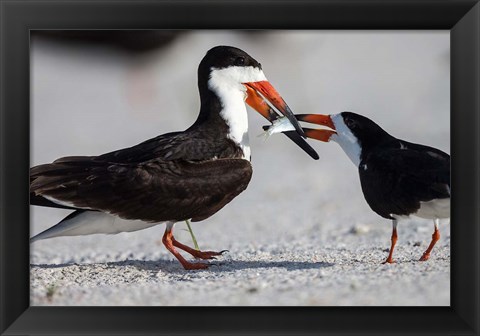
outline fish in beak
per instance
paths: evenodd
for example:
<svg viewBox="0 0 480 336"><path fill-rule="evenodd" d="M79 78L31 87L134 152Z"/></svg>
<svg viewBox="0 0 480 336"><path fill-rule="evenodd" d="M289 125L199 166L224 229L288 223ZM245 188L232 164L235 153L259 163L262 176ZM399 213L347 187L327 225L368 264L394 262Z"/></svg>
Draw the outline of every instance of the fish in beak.
<svg viewBox="0 0 480 336"><path fill-rule="evenodd" d="M294 116L298 119L297 120L329 127L330 129L319 129L303 128L304 133L307 137L325 142L329 142L331 140L331 136L336 133L336 129L332 120L330 116L326 115L314 114L298 114ZM274 121L271 125L267 126L263 126L264 131L267 138L272 135L276 133L288 133L284 131L290 131L294 129L292 125L286 123L286 117L281 117Z"/></svg>
<svg viewBox="0 0 480 336"><path fill-rule="evenodd" d="M290 120L295 129L301 136L305 136L303 130L289 107L280 95L268 81L260 81L256 82L243 83L247 88L247 92L248 96L246 102L249 105L269 120L270 112L265 111L269 106L270 103L273 107Z"/></svg>
<svg viewBox="0 0 480 336"><path fill-rule="evenodd" d="M293 130L282 132L314 159L318 161L319 157L315 150L304 140L305 136L304 132L291 110L280 95L268 81L259 81L257 82L253 82L243 83L247 89L247 94L246 103L271 122L273 123L278 119L283 117L276 112L277 109L284 117L283 118L288 118Z"/></svg>

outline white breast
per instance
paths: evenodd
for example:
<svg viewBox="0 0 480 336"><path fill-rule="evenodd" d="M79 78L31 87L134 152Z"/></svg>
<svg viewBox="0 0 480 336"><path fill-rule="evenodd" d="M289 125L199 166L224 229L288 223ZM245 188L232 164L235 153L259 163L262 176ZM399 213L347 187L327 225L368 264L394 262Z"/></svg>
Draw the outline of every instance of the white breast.
<svg viewBox="0 0 480 336"><path fill-rule="evenodd" d="M220 100L222 107L221 116L229 127L229 131L228 138L232 140L240 146L243 152L243 158L250 160L251 154L249 143L248 128L248 120L247 111L245 103L246 95L246 88L242 83L261 81L267 80L261 69L253 67L241 67L233 66L228 68L218 69L212 68L208 85L211 90L216 93Z"/></svg>
<svg viewBox="0 0 480 336"><path fill-rule="evenodd" d="M359 143L357 139L350 130L345 124L341 115L342 114L331 115L332 122L333 122L336 130L336 134L333 134L330 139L338 143L346 154L354 164L358 167L360 162L361 148Z"/></svg>
<svg viewBox="0 0 480 336"><path fill-rule="evenodd" d="M241 148L243 152L243 157L248 160L250 160L251 154L249 143L248 126L248 117L246 107L244 100L245 93L238 90L231 90L229 91L225 90L219 95L223 108L220 114L230 128L227 137L237 143Z"/></svg>

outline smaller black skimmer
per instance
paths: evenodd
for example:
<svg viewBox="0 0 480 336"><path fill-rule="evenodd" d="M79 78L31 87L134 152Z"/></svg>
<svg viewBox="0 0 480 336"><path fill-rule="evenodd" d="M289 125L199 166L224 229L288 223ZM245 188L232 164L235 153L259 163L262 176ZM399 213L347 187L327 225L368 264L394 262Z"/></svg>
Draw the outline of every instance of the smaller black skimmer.
<svg viewBox="0 0 480 336"><path fill-rule="evenodd" d="M198 83L201 105L198 117L194 124L185 131L164 134L131 147L96 156L77 156L60 158L52 163L36 166L30 169L30 204L75 210L56 225L33 237L31 241L62 236L71 236L101 233L110 234L140 230L166 222L166 230L162 240L167 249L178 259L185 269L206 269L209 264L188 262L175 248L181 249L199 259L212 259L223 252L198 251L175 240L172 230L175 222L189 220L200 221L210 217L231 201L247 187L252 175L251 157L248 136L248 122L245 101L272 122L278 117L277 110L289 119L294 130L287 135L315 159L319 157L302 137L303 131L286 103L267 80L259 63L245 52L233 47L220 46L210 49L200 63L198 70Z"/></svg>
<svg viewBox="0 0 480 336"><path fill-rule="evenodd" d="M429 246L420 259L422 261L428 260L435 244L440 238L439 227L439 218L450 218L450 156L438 149L397 139L388 133L373 121L363 116L350 112L344 112L339 114L328 115L305 114L296 116L298 120L326 126L334 130L318 129L303 129L307 137L326 142L333 141L338 143L350 159L358 168L363 193L366 200L372 210L382 217L392 220L393 226L390 251L385 263L393 263L393 252L397 239L397 221L403 217L415 216L434 220L434 232Z"/></svg>

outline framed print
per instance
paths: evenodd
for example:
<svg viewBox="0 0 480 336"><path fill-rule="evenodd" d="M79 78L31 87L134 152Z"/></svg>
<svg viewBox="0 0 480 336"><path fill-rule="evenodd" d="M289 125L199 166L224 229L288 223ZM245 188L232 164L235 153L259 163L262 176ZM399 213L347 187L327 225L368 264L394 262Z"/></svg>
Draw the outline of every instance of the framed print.
<svg viewBox="0 0 480 336"><path fill-rule="evenodd" d="M252 334L360 334L365 333L478 334L478 210L478 161L479 5L476 1L348 2L218 2L113 1L1 2L1 129L1 334ZM203 109L205 96L202 84L221 98L219 115L227 122L227 137L241 148L242 158L251 157L254 174L247 190L216 214L227 203L213 206L210 212L189 215L201 249L212 251L230 250L228 254L201 253L187 247L192 255L215 257L204 270L184 270L208 264L178 256L169 244L171 225L161 225L133 233L56 238L29 243L29 237L48 238L65 235L60 231L43 231L63 220L69 223L93 212L74 198L60 202L48 193L42 201L80 209L73 216L70 210L29 207L28 168L73 155L78 167L81 156L112 153L104 172L87 174L89 179L100 178L115 169L117 176L136 163L132 151L112 152L170 132L183 130L210 118ZM297 114L331 115L326 123L339 134L350 122L334 123L333 114L348 110L370 118L398 139L404 151L412 142L436 147L427 151L431 157L451 153L451 222L440 222L440 239L428 260L430 248L424 253L433 231L432 219L399 221L394 264L382 264L390 249L391 217L396 235L396 213L382 215L369 198L355 164L355 149L342 152L338 145L292 137L298 121L289 119L290 108ZM249 141L233 132L244 121L228 116L223 90L211 89L224 80L223 62L235 62L236 77L245 65L237 60L239 54L252 70L239 84L247 97ZM258 96L288 118L290 139L261 128L270 123L254 112L270 117L251 101L259 80L270 83ZM105 214L136 211L130 200L127 204L103 187L102 198L113 197ZM187 246L195 244L181 217L175 225L175 237ZM243 50L221 49L221 54L234 53L237 57L216 61L216 45L231 45ZM115 222L127 231L136 231L132 224ZM110 163L127 153L126 161ZM280 96L290 107L277 103ZM237 181L234 188L246 189Z"/></svg>
<svg viewBox="0 0 480 336"><path fill-rule="evenodd" d="M215 77L215 69L207 80L201 75L211 54L240 53L261 63L263 74L294 111L353 111L352 117L366 116L400 138L434 146L445 153L450 151L450 124L449 31L328 31L296 30L258 31L231 30L123 31L38 31L31 31L31 83L30 122L31 146L32 188L43 189L41 180L53 188L42 197L32 197L30 210L31 244L31 306L71 305L186 306L194 305L215 306L450 306L450 228L448 220L441 219L438 231L441 237L429 263L417 263L428 246L433 229L433 218L399 220L399 243L392 257L398 265L384 265L391 232L391 220L380 218L366 203L355 167L335 145L308 140L309 147L300 147L285 137L261 133L267 120L252 109L247 111L249 138L240 142L251 159L252 173L247 188L222 209L203 220L192 222L199 246L208 251L229 250L201 263L194 262L187 254L178 260L166 247L162 238L168 224L162 222L164 198L169 200L169 207L188 212L194 205L204 211L210 206L186 194L176 206L175 195L187 187L193 195L206 193L193 182L181 182L186 173L176 170L179 187L170 187L164 194L161 180L143 185L140 177L131 188L145 190L125 203L110 191L101 169L100 159L76 158L74 163L43 165L62 157L108 153L113 150L116 157L109 155L108 166L117 162L148 173L131 161L138 154L144 163L144 148L168 157L197 157L204 146L189 153L192 147L172 149L192 139L209 143L217 157L231 155L221 147L223 134L216 122L197 120L199 96L202 115L221 115L230 108L203 107L215 91L197 90ZM139 223L95 212L41 206L53 193L61 197L71 192L66 184L78 183L74 188L100 193L113 212L125 212L125 217L144 215L150 206L144 202L139 212L130 206L148 195L158 212L158 224L137 231ZM184 220L178 220L170 231L177 241L194 246ZM132 50L132 42L147 40L163 42L149 50ZM103 185L101 191L80 181L84 168L91 169L90 180ZM112 187L125 194L130 182L121 179L118 183L111 181ZM209 182L209 169L196 171L213 190L218 178ZM449 164L432 157L440 173L449 168ZM157 171L153 176L168 176L169 170L153 165ZM105 235L112 225L127 232ZM70 182L54 172L70 171ZM204 271L184 271L189 267L209 267ZM417 286L411 286L412 279L423 279ZM55 188L56 179L66 187ZM170 130L186 130L172 136ZM398 171L400 175L409 170L408 166ZM289 51L277 52L287 44ZM92 38L103 39L100 46ZM141 144L127 150L115 150Z"/></svg>

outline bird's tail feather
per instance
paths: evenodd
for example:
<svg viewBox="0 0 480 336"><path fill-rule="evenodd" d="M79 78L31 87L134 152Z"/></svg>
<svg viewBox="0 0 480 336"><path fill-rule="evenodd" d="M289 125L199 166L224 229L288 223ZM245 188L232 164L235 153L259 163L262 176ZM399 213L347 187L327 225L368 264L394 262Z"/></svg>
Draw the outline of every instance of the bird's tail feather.
<svg viewBox="0 0 480 336"><path fill-rule="evenodd" d="M57 224L50 228L38 234L30 239L30 243L40 240L45 239L63 236L72 236L96 234L116 234L122 232L131 232L144 229L161 223L149 223L137 220L124 220L104 212L81 209L74 211Z"/></svg>
<svg viewBox="0 0 480 336"><path fill-rule="evenodd" d="M87 210L78 210L71 213L63 219L57 224L50 228L36 235L30 239L30 244L38 240L39 240L57 237L61 236L76 235L75 232L78 227L82 221L80 220L82 216Z"/></svg>

